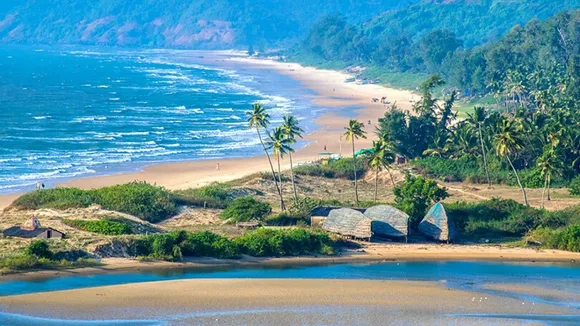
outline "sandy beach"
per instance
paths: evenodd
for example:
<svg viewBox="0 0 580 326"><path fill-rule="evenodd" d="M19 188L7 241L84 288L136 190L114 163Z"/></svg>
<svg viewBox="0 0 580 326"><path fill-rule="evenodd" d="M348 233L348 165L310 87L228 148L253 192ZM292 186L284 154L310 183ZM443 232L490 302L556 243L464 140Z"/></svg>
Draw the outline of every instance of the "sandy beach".
<svg viewBox="0 0 580 326"><path fill-rule="evenodd" d="M169 324L173 325L202 324L237 325L275 324L282 325L311 324L379 325L392 324L430 324L435 323L473 325L494 323L505 325L521 325L522 319L535 320L537 325L549 320L565 320L575 313L574 309L520 299L452 289L439 282L350 280L278 279L194 279L161 282L143 283L4 297L0 298L0 304L5 312L16 314L30 314L36 317L51 318L41 320L51 325L50 320L56 324L61 319L92 320L93 322L107 320L129 321L143 325ZM23 318L17 315L3 315L9 321ZM512 291L519 291L516 286Z"/></svg>
<svg viewBox="0 0 580 326"><path fill-rule="evenodd" d="M303 87L310 89L317 94L310 99L314 105L330 108L328 112L320 116L314 121L319 129L303 137L310 143L294 154L295 164L316 160L319 152L325 150L347 156L351 153L350 146L340 136L349 119L336 112L345 107L361 107L354 113L358 120L366 124L369 120L375 125L378 118L382 117L386 109L382 103L372 103L371 98L380 98L384 96L403 109L409 109L414 96L412 92L388 88L377 85L359 85L355 83L346 83L345 79L352 76L342 72L304 67L297 64L235 56L231 53L217 52L211 64L229 68L252 67L252 69L264 69L288 76L300 82ZM81 178L59 184L61 186L78 187L84 189L96 188L138 180L157 184L173 190L203 186L210 183L233 180L253 173L270 170L266 157L260 157L237 158L214 160L204 160L153 165L146 167L140 172ZM357 149L368 147L374 138L374 125L365 125L369 138L359 140L356 144ZM0 195L0 210L9 205L19 194ZM283 168L288 168L289 162L283 160ZM216 171L216 165L219 161L221 171Z"/></svg>

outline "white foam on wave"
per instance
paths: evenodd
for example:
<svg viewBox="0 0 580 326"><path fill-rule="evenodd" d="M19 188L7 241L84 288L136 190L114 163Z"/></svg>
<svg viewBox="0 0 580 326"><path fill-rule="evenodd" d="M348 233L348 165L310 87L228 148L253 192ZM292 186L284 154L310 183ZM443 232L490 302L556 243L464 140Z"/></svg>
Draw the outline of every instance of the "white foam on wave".
<svg viewBox="0 0 580 326"><path fill-rule="evenodd" d="M229 112L234 112L233 108L215 108L214 110L216 111Z"/></svg>
<svg viewBox="0 0 580 326"><path fill-rule="evenodd" d="M118 101L121 99L119 98L109 98L110 101Z"/></svg>
<svg viewBox="0 0 580 326"><path fill-rule="evenodd" d="M97 86L97 88L105 89L110 88L110 85L101 85Z"/></svg>
<svg viewBox="0 0 580 326"><path fill-rule="evenodd" d="M43 120L53 118L49 115L45 116L34 116L33 119L38 120Z"/></svg>
<svg viewBox="0 0 580 326"><path fill-rule="evenodd" d="M96 121L104 121L108 119L107 117L103 116L92 116L90 117L81 117L73 119L71 122L74 123L93 122Z"/></svg>

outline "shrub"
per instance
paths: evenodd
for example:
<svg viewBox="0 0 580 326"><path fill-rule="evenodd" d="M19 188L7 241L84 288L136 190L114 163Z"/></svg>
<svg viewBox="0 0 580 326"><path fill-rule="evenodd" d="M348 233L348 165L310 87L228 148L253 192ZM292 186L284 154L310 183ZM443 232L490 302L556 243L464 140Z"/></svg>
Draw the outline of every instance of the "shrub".
<svg viewBox="0 0 580 326"><path fill-rule="evenodd" d="M308 224L309 222L307 217L294 215L290 212L283 212L277 215L270 216L265 219L265 224L273 226L293 226L301 224L304 225Z"/></svg>
<svg viewBox="0 0 580 326"><path fill-rule="evenodd" d="M184 205L203 207L224 209L232 202L233 198L230 186L223 184L217 183L199 188L177 191L174 193L175 199L179 204Z"/></svg>
<svg viewBox="0 0 580 326"><path fill-rule="evenodd" d="M67 225L84 231L102 234L107 235L116 235L131 234L133 233L131 229L127 224L115 221L103 220L91 220L65 219L63 222Z"/></svg>
<svg viewBox="0 0 580 326"><path fill-rule="evenodd" d="M292 216L306 220L310 218L312 211L315 207L319 206L319 202L311 198L307 197L300 197L296 200L291 202L288 208L288 213Z"/></svg>
<svg viewBox="0 0 580 326"><path fill-rule="evenodd" d="M251 197L241 197L236 199L222 212L221 217L224 219L228 219L233 222L241 222L253 220L260 220L271 212L271 208L270 204L258 201Z"/></svg>
<svg viewBox="0 0 580 326"><path fill-rule="evenodd" d="M396 206L405 212L410 216L410 222L411 226L416 228L426 213L428 206L449 196L446 189L441 187L433 180L426 179L422 177L415 177L407 174L404 182L395 186L393 190L395 197Z"/></svg>
<svg viewBox="0 0 580 326"><path fill-rule="evenodd" d="M32 242L25 248L25 254L33 257L50 259L54 256L48 245L45 241L41 240L36 240Z"/></svg>
<svg viewBox="0 0 580 326"><path fill-rule="evenodd" d="M127 213L153 223L160 221L176 214L177 210L170 192L163 188L143 182L133 182L127 184L103 188L96 190L96 202L106 209Z"/></svg>
<svg viewBox="0 0 580 326"><path fill-rule="evenodd" d="M29 192L17 199L11 206L22 209L29 209L50 208L61 209L87 207L92 204L98 204L106 209L113 210L133 215L150 222L157 222L171 216L177 214L177 209L173 200L171 193L163 188L148 184L144 182L134 182L126 184L86 191L74 188L59 188Z"/></svg>
<svg viewBox="0 0 580 326"><path fill-rule="evenodd" d="M342 158L342 159L331 161L326 165L317 164L313 165L307 165L299 166L294 169L294 172L299 175L304 175L329 178L339 178L351 180L354 180L353 162L353 158ZM366 159L361 157L360 159L357 159L357 170L356 168L357 178L361 178L366 171Z"/></svg>
<svg viewBox="0 0 580 326"><path fill-rule="evenodd" d="M34 191L27 193L15 200L12 206L21 209L34 210L44 208L66 209L71 208L81 208L90 206L95 200L92 192L82 190L75 188L53 188L55 189L50 189Z"/></svg>
<svg viewBox="0 0 580 326"><path fill-rule="evenodd" d="M576 176L571 182L569 187L569 191L571 195L580 196L580 176Z"/></svg>
<svg viewBox="0 0 580 326"><path fill-rule="evenodd" d="M249 232L234 240L242 253L257 257L274 256L295 256L305 254L334 254L333 243L326 233L308 231L300 228L284 229L275 229L262 228Z"/></svg>
<svg viewBox="0 0 580 326"><path fill-rule="evenodd" d="M576 252L580 252L580 225L571 225L563 229L554 231L553 231L547 239L542 245L543 247L557 249L572 251Z"/></svg>

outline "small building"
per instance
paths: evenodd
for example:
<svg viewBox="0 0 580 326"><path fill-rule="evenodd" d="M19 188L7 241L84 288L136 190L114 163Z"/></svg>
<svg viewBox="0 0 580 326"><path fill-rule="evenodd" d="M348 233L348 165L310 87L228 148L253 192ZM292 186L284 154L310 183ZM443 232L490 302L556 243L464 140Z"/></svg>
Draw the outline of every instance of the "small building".
<svg viewBox="0 0 580 326"><path fill-rule="evenodd" d="M53 238L62 239L66 236L64 233L49 227L42 227L36 217L32 217L27 225L21 227L15 226L9 228L3 231L3 236L6 237L33 238L48 239Z"/></svg>
<svg viewBox="0 0 580 326"><path fill-rule="evenodd" d="M420 232L430 238L440 241L445 241L448 243L456 239L458 235L454 223L449 219L443 206L441 203L437 203L432 206L426 215L420 223L418 228Z"/></svg>
<svg viewBox="0 0 580 326"><path fill-rule="evenodd" d="M368 208L364 213L365 216L372 220L371 225L371 230L373 235L381 237L393 237L400 238L404 237L406 242L409 232L409 217L407 214L396 208L388 205L378 205Z"/></svg>
<svg viewBox="0 0 580 326"><path fill-rule="evenodd" d="M361 239L370 239L372 237L371 224L372 220L356 209L345 208L331 210L322 226L327 231L336 233Z"/></svg>

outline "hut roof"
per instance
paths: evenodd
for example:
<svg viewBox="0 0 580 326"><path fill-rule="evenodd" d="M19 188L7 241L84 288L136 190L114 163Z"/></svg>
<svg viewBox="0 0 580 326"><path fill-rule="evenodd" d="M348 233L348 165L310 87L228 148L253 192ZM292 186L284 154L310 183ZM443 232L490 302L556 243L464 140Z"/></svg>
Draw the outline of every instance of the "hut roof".
<svg viewBox="0 0 580 326"><path fill-rule="evenodd" d="M360 211L348 208L332 209L323 224L323 228L328 231L360 238L369 238L372 236L371 227L371 220L362 213Z"/></svg>
<svg viewBox="0 0 580 326"><path fill-rule="evenodd" d="M388 205L378 205L367 209L364 214L364 215L372 220L372 232L376 235L380 236L399 237L403 237L407 236L409 232L408 229L409 216L407 214L396 208Z"/></svg>
<svg viewBox="0 0 580 326"><path fill-rule="evenodd" d="M318 206L313 209L311 213L311 216L321 216L325 217L329 216L330 212L334 210L342 208L343 207L327 206ZM364 213L365 209L361 208L351 208L354 210Z"/></svg>
<svg viewBox="0 0 580 326"><path fill-rule="evenodd" d="M25 229L23 229L17 226L13 226L3 231L4 236L9 236L25 238L34 238L38 236L40 234L49 229L47 228Z"/></svg>
<svg viewBox="0 0 580 326"><path fill-rule="evenodd" d="M445 241L454 240L457 236L456 228L453 223L448 217L442 203L437 203L430 208L430 209L419 225L419 231L420 231L427 236L436 240Z"/></svg>

